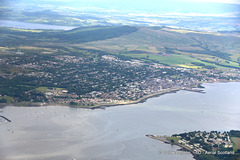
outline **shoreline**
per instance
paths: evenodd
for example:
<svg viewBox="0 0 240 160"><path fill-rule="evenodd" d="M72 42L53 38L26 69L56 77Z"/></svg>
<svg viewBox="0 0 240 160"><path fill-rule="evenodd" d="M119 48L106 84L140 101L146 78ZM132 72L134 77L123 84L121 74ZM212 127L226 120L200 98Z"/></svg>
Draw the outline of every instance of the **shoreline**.
<svg viewBox="0 0 240 160"><path fill-rule="evenodd" d="M14 103L4 104L0 104L0 108L3 108L8 106L17 107L38 107L55 106L64 106L77 108L92 109L105 109L107 107L112 107L117 106L128 105L142 103L146 102L149 98L158 97L162 95L168 94L171 93L177 93L177 91L184 90L186 89L172 89L167 91L161 92L159 92L152 94L147 95L137 100L128 102L126 103L115 103L101 104L97 104L94 106L87 106L71 105L67 104L51 103L45 103L47 104L41 103L26 102ZM189 91L191 90L186 90Z"/></svg>
<svg viewBox="0 0 240 160"><path fill-rule="evenodd" d="M61 103L63 104L57 103L46 103L36 102L38 103L30 102L11 103L7 104L7 103L4 104L0 104L0 108L3 108L8 106L25 107L34 107L59 106L64 106L76 108L93 109L91 110L98 109L105 109L106 107L110 107L126 105L136 104L145 102L150 98L158 97L163 95L172 93L176 93L179 91L187 91L201 93L205 93L203 89L206 88L201 85L204 83L221 83L236 82L240 82L238 81L218 81L216 82L199 82L194 86L188 88L168 89L166 90L168 91L159 92L143 96L137 100L124 103L117 103L99 104L95 104L94 106L90 106L72 105L67 104Z"/></svg>
<svg viewBox="0 0 240 160"><path fill-rule="evenodd" d="M182 145L177 143L172 142L166 138L166 136L149 135L146 135L146 137L156 140L163 142L167 144L174 145L179 147L181 148L176 151L184 151L188 152L194 156L192 157L196 160L198 160L195 153L189 149Z"/></svg>
<svg viewBox="0 0 240 160"><path fill-rule="evenodd" d="M146 102L146 100L150 99L148 98L158 97L162 95L172 93L176 93L176 92L181 90L179 89L173 89L173 90L161 92L156 93L147 95L137 100L125 103L108 104L101 104L88 108L91 109L97 109L102 108L104 109L106 107L111 107L124 105L128 105L142 103Z"/></svg>

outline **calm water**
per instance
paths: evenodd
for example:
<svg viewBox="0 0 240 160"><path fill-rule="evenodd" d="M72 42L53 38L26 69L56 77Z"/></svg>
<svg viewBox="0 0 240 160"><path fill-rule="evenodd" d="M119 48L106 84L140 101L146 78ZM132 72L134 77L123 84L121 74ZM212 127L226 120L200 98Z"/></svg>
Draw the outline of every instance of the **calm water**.
<svg viewBox="0 0 240 160"><path fill-rule="evenodd" d="M5 20L0 20L0 27L11 27L15 28L30 29L45 29L62 30L70 30L74 28L77 28L75 27L66 26L50 25L44 24L28 23L15 21Z"/></svg>
<svg viewBox="0 0 240 160"><path fill-rule="evenodd" d="M143 160L170 160L174 159L183 160L192 160L192 154L181 155L161 154L160 152L176 151L179 147L166 144L162 142L147 138L145 134L171 135L171 134L197 130L208 131L212 130L225 131L233 129L240 129L240 83L224 83L204 84L205 88L206 94L183 91L176 93L164 95L156 98L151 98L144 103L131 105L111 107L104 109L90 110L56 106L31 108L23 107L6 107L1 110L2 114L13 121L9 123L0 124L0 158L6 160L22 160L29 159L33 160L44 159L69 160L73 159L108 160L114 160L119 159L126 160L130 159Z"/></svg>

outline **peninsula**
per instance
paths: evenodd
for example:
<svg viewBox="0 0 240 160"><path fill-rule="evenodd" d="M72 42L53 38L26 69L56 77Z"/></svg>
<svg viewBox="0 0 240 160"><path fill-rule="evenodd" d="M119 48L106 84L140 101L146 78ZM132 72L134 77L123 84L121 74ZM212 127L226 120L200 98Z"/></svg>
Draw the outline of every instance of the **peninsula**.
<svg viewBox="0 0 240 160"><path fill-rule="evenodd" d="M240 155L240 131L234 130L232 130L228 132L223 132L213 131L209 132L203 131L195 131L186 133L176 134L169 136L147 135L146 136L153 139L159 140L166 143L179 146L183 149L181 150L187 151L193 154L195 159L200 160L211 159L215 160L228 159L235 160L239 159Z"/></svg>

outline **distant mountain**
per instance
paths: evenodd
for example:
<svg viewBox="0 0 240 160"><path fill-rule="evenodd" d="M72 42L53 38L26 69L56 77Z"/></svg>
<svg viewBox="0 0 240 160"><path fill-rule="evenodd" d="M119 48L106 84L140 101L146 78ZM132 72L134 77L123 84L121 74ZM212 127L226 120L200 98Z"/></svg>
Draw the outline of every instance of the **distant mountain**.
<svg viewBox="0 0 240 160"><path fill-rule="evenodd" d="M60 42L74 43L78 43L94 41L109 39L118 37L130 34L131 33L135 32L139 29L136 27L127 26L113 27L99 27L95 26L97 27L83 28L78 28L68 31L54 35L49 34L49 38L58 38Z"/></svg>
<svg viewBox="0 0 240 160"><path fill-rule="evenodd" d="M105 26L120 25L130 25L153 26L171 26L188 29L210 31L233 31L240 30L239 24L240 20L240 4L219 3L199 2L180 1L174 0L162 1L156 0L140 1L134 0L128 1L116 0L112 1L108 0L87 0L89 1L81 0L40 0L42 1L34 0L13 0L11 1L5 1L0 8L1 18L2 19L14 20L26 22L40 23L75 26L88 26L101 25Z"/></svg>

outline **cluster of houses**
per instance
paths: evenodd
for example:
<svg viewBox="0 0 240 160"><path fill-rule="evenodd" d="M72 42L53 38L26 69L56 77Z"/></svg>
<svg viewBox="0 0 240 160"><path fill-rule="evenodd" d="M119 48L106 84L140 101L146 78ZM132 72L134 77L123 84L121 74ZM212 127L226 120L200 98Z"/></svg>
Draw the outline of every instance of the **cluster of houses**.
<svg viewBox="0 0 240 160"><path fill-rule="evenodd" d="M171 67L156 63L148 63L138 60L122 60L112 55L102 55L100 61L105 63L98 63L104 66L104 64L109 65L108 67L96 65L94 57L91 59L77 56L65 55L56 55L54 61L47 59L39 61L36 56L27 58L22 64L23 58L15 57L0 59L0 64L8 66L9 65L13 66L13 67L22 69L26 72L16 72L15 74L4 72L0 72L0 77L10 79L21 75L29 77L35 77L34 83L39 83L40 86L67 86L61 90L51 90L49 89L44 93L49 103L63 103L67 104L73 102L82 105L107 104L112 103L118 103L123 104L136 101L146 96L184 89L185 90L192 90L192 88L197 86L199 82L204 82L227 81L232 80L232 77L240 77L240 71L236 69L231 69L223 71L213 70L215 69L202 71L187 68ZM83 90L87 90L87 92L74 93L67 90L68 86ZM119 73L127 70L130 72ZM32 68L35 70L31 72Z"/></svg>
<svg viewBox="0 0 240 160"><path fill-rule="evenodd" d="M177 71L180 71L179 78L175 78L174 76L154 77L147 78L143 79L139 79L138 81L130 82L125 83L125 85L119 84L119 86L111 86L116 88L114 89L116 90L107 92L101 91L94 91L87 93L84 95L78 95L74 93L70 93L66 90L54 90L46 92L45 94L48 99L50 103L63 103L67 104L73 102L82 105L107 104L125 104L134 101L138 100L143 97L149 95L160 93L173 91L178 90L192 90L192 87L197 86L199 81L205 82L212 82L221 80L221 76L230 76L228 72L224 73L224 72L219 73L213 70L208 70L204 73L200 73L199 71L191 69L183 68L170 67L155 63L151 65L153 71L160 69L173 69ZM116 63L126 67L130 66L134 66L136 67L141 66L146 64L139 60L122 60L114 56L110 55L103 55L102 59L111 63ZM86 59L79 57L66 55L64 56L56 56L56 58L62 62L67 63L84 63ZM190 73L195 76L193 77L185 76L185 72ZM161 75L168 75L167 71L163 71ZM93 84L92 87L98 87L98 84ZM231 73L240 74L239 72L232 71ZM238 76L236 75L230 75L233 76Z"/></svg>
<svg viewBox="0 0 240 160"><path fill-rule="evenodd" d="M197 131L199 132L192 132L184 134L177 135L176 137L180 138L177 142L186 148L192 150L190 151L194 151L196 153L200 153L207 152L210 150L206 150L203 146L208 145L212 148L218 149L219 148L232 148L233 146L233 144L231 140L228 132L224 132L224 133L214 131L210 132L203 132Z"/></svg>

